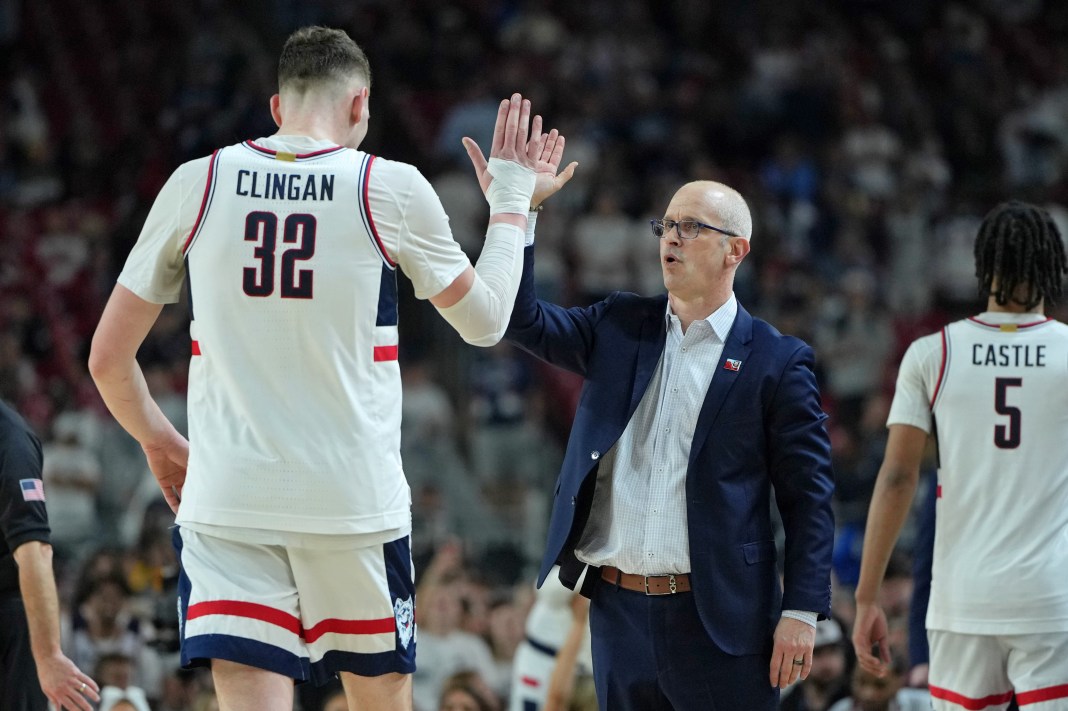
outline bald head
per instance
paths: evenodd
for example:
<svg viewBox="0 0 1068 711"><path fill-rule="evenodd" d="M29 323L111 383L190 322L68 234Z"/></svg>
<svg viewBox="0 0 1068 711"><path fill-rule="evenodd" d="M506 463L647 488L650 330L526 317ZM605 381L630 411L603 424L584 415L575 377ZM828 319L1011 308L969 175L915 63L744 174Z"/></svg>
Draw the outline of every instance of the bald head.
<svg viewBox="0 0 1068 711"><path fill-rule="evenodd" d="M681 187L672 202L680 201L702 208L710 214L705 217L709 219L714 215L720 218L714 225L749 240L752 233L752 219L747 203L737 191L721 183L710 181L693 181Z"/></svg>

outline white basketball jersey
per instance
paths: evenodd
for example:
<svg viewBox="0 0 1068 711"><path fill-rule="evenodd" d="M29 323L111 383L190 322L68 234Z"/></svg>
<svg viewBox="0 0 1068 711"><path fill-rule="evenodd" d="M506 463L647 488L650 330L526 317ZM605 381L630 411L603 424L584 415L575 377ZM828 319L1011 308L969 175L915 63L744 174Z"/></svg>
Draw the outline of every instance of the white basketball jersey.
<svg viewBox="0 0 1068 711"><path fill-rule="evenodd" d="M922 426L916 385L922 382L933 420L927 431L935 433L939 458L937 518L932 588L927 619L928 628L975 634L1023 633L1068 630L1068 420L1068 325L1032 314L986 314L952 323L940 333L916 341L904 359L889 422Z"/></svg>
<svg viewBox="0 0 1068 711"><path fill-rule="evenodd" d="M449 233L446 217L428 184L414 168L335 145L295 154L292 146L323 145L306 139L279 137L222 148L210 158L182 165L161 193L119 282L150 301L174 300L184 275L190 285L192 351L188 387L190 459L177 522L325 534L358 534L410 527L410 495L400 460L401 389L398 362L398 310L395 259L404 266L422 298L438 293L470 264ZM192 184L202 189L190 211Z"/></svg>
<svg viewBox="0 0 1068 711"><path fill-rule="evenodd" d="M186 255L192 310L193 355L189 381L190 462L179 521L324 533L361 533L407 524L409 496L399 456L400 396L395 268L376 239L363 199L363 182L373 159L366 154L341 148L296 156L245 143L222 149L214 155L200 222L189 236Z"/></svg>

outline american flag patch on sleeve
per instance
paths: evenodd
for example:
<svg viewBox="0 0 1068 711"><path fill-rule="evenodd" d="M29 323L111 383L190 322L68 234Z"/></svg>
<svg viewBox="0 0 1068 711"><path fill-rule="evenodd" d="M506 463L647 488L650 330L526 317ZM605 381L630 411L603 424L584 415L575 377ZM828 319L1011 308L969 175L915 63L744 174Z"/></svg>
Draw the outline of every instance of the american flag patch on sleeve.
<svg viewBox="0 0 1068 711"><path fill-rule="evenodd" d="M19 482L22 495L25 501L45 501L44 489L42 480L38 479L24 479Z"/></svg>

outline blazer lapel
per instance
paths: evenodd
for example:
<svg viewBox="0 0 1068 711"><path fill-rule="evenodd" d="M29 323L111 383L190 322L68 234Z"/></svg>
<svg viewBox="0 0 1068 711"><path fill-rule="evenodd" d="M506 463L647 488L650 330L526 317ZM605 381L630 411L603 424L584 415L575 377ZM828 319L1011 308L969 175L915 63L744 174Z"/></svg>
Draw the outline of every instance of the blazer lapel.
<svg viewBox="0 0 1068 711"><path fill-rule="evenodd" d="M735 320L728 335L721 357L718 362L696 424L690 452L689 465L691 466L705 443L712 425L716 419L727 395L745 368L751 349L750 344L752 336L752 318L740 304Z"/></svg>
<svg viewBox="0 0 1068 711"><path fill-rule="evenodd" d="M646 315L641 327L631 396L627 418L628 422L635 411L650 382L664 349L666 341L666 297L656 299L654 306Z"/></svg>

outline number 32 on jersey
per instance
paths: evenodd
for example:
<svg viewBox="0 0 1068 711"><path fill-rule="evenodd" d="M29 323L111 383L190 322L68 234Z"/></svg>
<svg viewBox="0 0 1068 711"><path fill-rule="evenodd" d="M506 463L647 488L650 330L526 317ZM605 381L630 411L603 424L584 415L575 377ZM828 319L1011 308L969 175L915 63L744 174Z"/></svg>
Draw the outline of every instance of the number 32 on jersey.
<svg viewBox="0 0 1068 711"><path fill-rule="evenodd" d="M278 232L278 216L273 213L264 211L255 211L246 215L244 241L257 244L252 253L259 262L258 267L244 267L242 281L244 294L254 297L269 297L274 293L276 282L276 268L280 269L280 296L284 298L313 299L313 271L309 269L298 269L298 262L306 261L315 254L316 219L312 214L300 213L292 214L285 218L282 228L282 245L294 245L281 251L280 259L276 259Z"/></svg>

